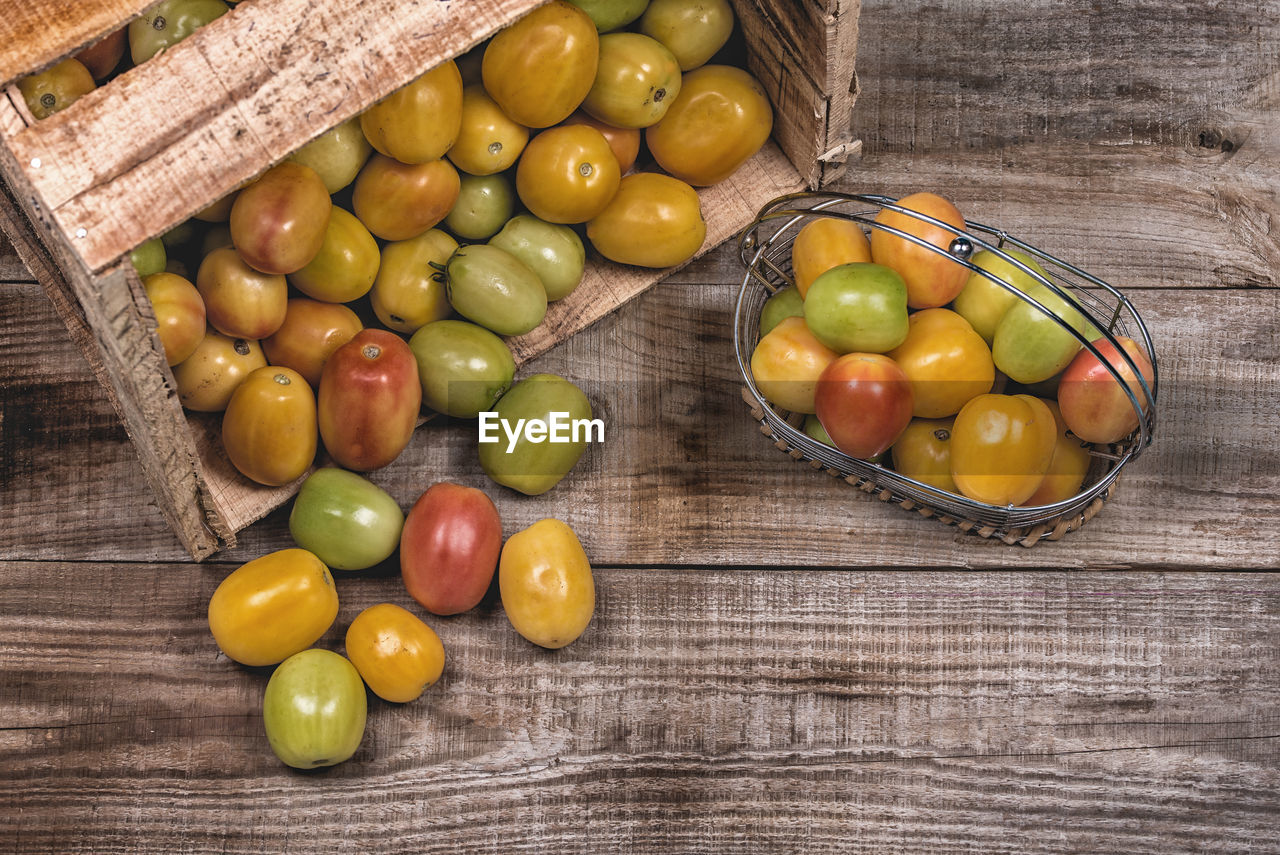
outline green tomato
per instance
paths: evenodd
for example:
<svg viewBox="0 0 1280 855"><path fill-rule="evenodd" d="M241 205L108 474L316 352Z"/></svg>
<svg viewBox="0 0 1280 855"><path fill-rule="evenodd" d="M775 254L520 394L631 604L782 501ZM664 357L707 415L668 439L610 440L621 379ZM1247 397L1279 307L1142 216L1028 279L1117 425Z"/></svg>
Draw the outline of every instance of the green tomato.
<svg viewBox="0 0 1280 855"><path fill-rule="evenodd" d="M595 24L598 32L603 33L621 28L640 18L649 4L649 0L568 0L574 5L585 11Z"/></svg>
<svg viewBox="0 0 1280 855"><path fill-rule="evenodd" d="M396 501L384 490L358 474L342 469L327 467L315 470L303 483L294 501L289 520L290 533L297 545L310 551L333 570L358 570L371 567L390 557L398 545L405 517Z"/></svg>
<svg viewBox="0 0 1280 855"><path fill-rule="evenodd" d="M502 173L480 176L461 173L460 178L460 192L457 200L444 221L444 225L460 238L468 240L483 240L489 238L501 229L514 212L516 196L510 181Z"/></svg>
<svg viewBox="0 0 1280 855"><path fill-rule="evenodd" d="M335 127L292 154L288 159L311 168L320 176L330 195L346 187L353 181L373 151L361 128L359 118L355 117Z"/></svg>
<svg viewBox="0 0 1280 855"><path fill-rule="evenodd" d="M454 320L439 320L422 326L408 341L418 363L418 374L423 390L422 402L435 411L459 418L476 418L480 412L489 410L510 387L514 378L515 364L511 351L503 340L485 328L469 322Z"/></svg>
<svg viewBox="0 0 1280 855"><path fill-rule="evenodd" d="M834 448L835 446L829 435L818 419L813 413L805 416L802 428L802 431L811 438Z"/></svg>
<svg viewBox="0 0 1280 855"><path fill-rule="evenodd" d="M1017 294L989 280L981 274L973 272L951 307L969 322L972 327L991 346L997 325L1007 310L1020 300ZM1038 284L1034 278L995 253L984 249L973 256L972 263L1025 293ZM1047 278L1045 271L1032 257L1016 249L1007 249L1003 251L1025 264L1037 273Z"/></svg>
<svg viewBox="0 0 1280 855"><path fill-rule="evenodd" d="M1037 283L1026 291L1027 295L1045 306L1052 314L1046 313L1031 303L1021 299L1004 313L996 329L992 344L992 356L996 367L1013 381L1023 384L1036 384L1049 379L1066 368L1082 345L1072 330L1059 325L1055 317L1060 318L1087 338L1095 330L1074 303L1055 294L1042 284Z"/></svg>
<svg viewBox="0 0 1280 855"><path fill-rule="evenodd" d="M545 291L536 273L513 255L497 247L484 244L461 246L453 253L446 266L446 282L450 304L462 316L500 335L520 335L535 329L545 317L547 300Z"/></svg>
<svg viewBox="0 0 1280 855"><path fill-rule="evenodd" d="M139 65L155 55L185 39L198 29L229 11L229 7L221 0L163 0L129 23L129 39L131 56L135 65Z"/></svg>
<svg viewBox="0 0 1280 855"><path fill-rule="evenodd" d="M814 336L825 345L841 354L853 352L886 353L905 341L909 327L906 286L902 277L888 267L872 263L854 262L835 267L818 276L810 286L803 303L805 320Z"/></svg>
<svg viewBox="0 0 1280 855"><path fill-rule="evenodd" d="M148 276L164 271L167 263L167 257L163 241L159 238L153 238L140 245L130 253L130 259L139 277L144 279Z"/></svg>
<svg viewBox="0 0 1280 855"><path fill-rule="evenodd" d="M580 284L585 267L586 255L582 240L574 229L566 225L549 223L530 214L520 214L508 220L501 230L487 242L491 245L506 250L535 272L543 285L548 301L559 300L569 295Z"/></svg>
<svg viewBox="0 0 1280 855"><path fill-rule="evenodd" d="M367 713L367 700L364 684L356 668L342 655L320 648L310 648L290 656L277 667L268 681L263 700L263 716L266 733L273 752L289 767L304 769L336 765L350 758L358 748L364 735Z"/></svg>
<svg viewBox="0 0 1280 855"><path fill-rule="evenodd" d="M783 320L788 317L804 317L804 299L795 286L787 286L780 289L768 298L761 310L760 323L760 334L762 338Z"/></svg>
<svg viewBox="0 0 1280 855"><path fill-rule="evenodd" d="M570 381L553 374L536 374L516 383L495 405L493 418L482 417L480 424L479 460L486 474L496 482L528 495L539 495L550 490L564 478L585 452L589 431L580 429L576 433L577 441L552 442L549 435L539 435L524 429L533 420L539 420L548 428L554 419L570 423L592 419L592 408L585 394ZM569 429L566 433L570 441L576 437ZM598 432L589 438L600 440ZM507 433L516 434L513 440Z"/></svg>
<svg viewBox="0 0 1280 855"><path fill-rule="evenodd" d="M677 59L682 72L692 70L708 62L727 42L733 30L734 16L729 0L651 0L640 21L639 31L661 42Z"/></svg>

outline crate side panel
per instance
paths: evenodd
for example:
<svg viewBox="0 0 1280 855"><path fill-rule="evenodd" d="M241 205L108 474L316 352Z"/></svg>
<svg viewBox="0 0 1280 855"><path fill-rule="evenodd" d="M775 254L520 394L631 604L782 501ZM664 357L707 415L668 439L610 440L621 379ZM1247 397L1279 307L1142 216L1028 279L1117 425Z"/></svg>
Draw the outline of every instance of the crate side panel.
<svg viewBox="0 0 1280 855"><path fill-rule="evenodd" d="M92 3L81 0L4 0L0 5L0 86L47 67L112 32L152 4L155 0L96 0Z"/></svg>
<svg viewBox="0 0 1280 855"><path fill-rule="evenodd" d="M254 0L208 25L183 42L49 118L14 135L8 142L18 162L27 165L31 183L91 269L99 270L141 242L172 227L312 139L448 57L458 55L536 4L527 0L481 0L403 4L394 0L356 0L338 5L316 5L308 0Z"/></svg>

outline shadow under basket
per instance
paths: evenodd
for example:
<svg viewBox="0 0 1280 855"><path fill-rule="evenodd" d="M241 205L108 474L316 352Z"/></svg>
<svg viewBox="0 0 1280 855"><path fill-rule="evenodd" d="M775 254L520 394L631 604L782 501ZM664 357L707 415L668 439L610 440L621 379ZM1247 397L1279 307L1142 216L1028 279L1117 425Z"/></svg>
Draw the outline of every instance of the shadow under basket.
<svg viewBox="0 0 1280 855"><path fill-rule="evenodd" d="M740 256L746 268L735 308L734 329L735 352L745 384L742 391L744 401L774 446L794 459L842 479L865 494L982 537L1030 547L1042 540L1057 540L1091 520L1113 494L1121 471L1151 443L1156 422L1157 360L1148 330L1129 300L1113 286L998 229L971 222L961 229L902 207L891 197L814 192L790 194L771 201L739 237ZM1138 428L1122 441L1107 445L1081 443L1090 451L1090 467L1076 496L1051 504L1030 506L994 505L944 491L867 460L852 457L802 431L804 416L772 405L755 385L750 357L760 339L759 318L765 301L782 287L793 286L790 249L800 229L818 217L836 217L856 222L865 230L880 229L947 257L1046 312L1106 366L1125 392L1138 417ZM982 249L995 254L1061 298L1072 301L1099 335L1092 340L1037 300L970 261ZM875 219L888 209L945 230L953 237L948 248L939 247ZM1120 336L1134 340L1150 361L1152 370L1149 384L1130 356L1118 345ZM1098 348L1103 339L1123 355L1124 366L1113 365ZM1044 274L1004 251L1011 247L1034 259ZM1121 367L1139 381L1125 384Z"/></svg>

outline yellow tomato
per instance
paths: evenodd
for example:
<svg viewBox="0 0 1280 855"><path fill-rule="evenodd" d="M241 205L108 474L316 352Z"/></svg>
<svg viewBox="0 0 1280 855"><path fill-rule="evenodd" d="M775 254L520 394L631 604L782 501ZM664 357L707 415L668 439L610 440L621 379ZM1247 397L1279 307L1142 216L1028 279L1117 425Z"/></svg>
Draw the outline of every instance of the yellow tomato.
<svg viewBox="0 0 1280 855"><path fill-rule="evenodd" d="M449 317L452 311L443 274L435 265L445 265L459 244L441 229L431 229L416 238L387 244L382 251L382 263L370 295L370 303L379 320L390 329L404 333L413 333L426 324Z"/></svg>
<svg viewBox="0 0 1280 855"><path fill-rule="evenodd" d="M912 313L908 319L909 326L906 340L888 354L902 369L911 381L914 397L913 416L920 418L937 418L956 414L972 398L991 391L995 378L995 369L990 350L984 341L961 316L947 309L935 308Z"/></svg>
<svg viewBox="0 0 1280 855"><path fill-rule="evenodd" d="M287 367L297 371L313 389L318 387L324 363L332 352L355 336L364 327L360 319L347 305L298 297L289 300L284 323L274 334L261 342L266 359L271 365Z"/></svg>
<svg viewBox="0 0 1280 855"><path fill-rule="evenodd" d="M595 128L584 125L563 125L542 131L528 143L517 166L516 181L517 194L532 214L545 221L560 224L585 223L604 210L618 191L621 175L619 164L604 136Z"/></svg>
<svg viewBox="0 0 1280 855"><path fill-rule="evenodd" d="M204 301L208 323L226 336L256 340L273 334L284 321L288 298L288 284L285 276L260 272L247 264L233 247L225 246L212 250L199 265L195 284Z"/></svg>
<svg viewBox="0 0 1280 855"><path fill-rule="evenodd" d="M461 171L474 175L487 175L499 173L515 164L528 141L529 129L508 117L479 83L464 87L461 116L461 128L457 139L447 154L449 160Z"/></svg>
<svg viewBox="0 0 1280 855"><path fill-rule="evenodd" d="M602 256L619 263L654 268L672 267L690 260L701 248L706 238L707 225L702 215L700 197L687 183L660 173L633 173L622 178L617 192L607 206L587 224L587 236L594 247Z"/></svg>
<svg viewBox="0 0 1280 855"><path fill-rule="evenodd" d="M598 70L599 38L594 22L585 12L565 0L554 1L538 7L496 34L485 49L481 72L485 89L512 120L531 128L545 128L562 121L579 106L590 89Z"/></svg>
<svg viewBox="0 0 1280 855"><path fill-rule="evenodd" d="M751 356L751 370L756 386L766 399L777 406L788 411L810 414L816 412L815 397L818 378L830 363L840 355L824 345L814 337L803 318L793 316L784 319L759 341Z"/></svg>
<svg viewBox="0 0 1280 855"><path fill-rule="evenodd" d="M218 412L225 409L234 390L250 372L267 364L259 341L229 337L209 328L191 356L172 368L180 401L187 409L203 412Z"/></svg>
<svg viewBox="0 0 1280 855"><path fill-rule="evenodd" d="M314 462L318 441L317 415L315 393L302 375L287 367L265 366L252 371L233 392L223 416L221 433L224 449L235 468L249 479L267 486L282 486L300 478Z"/></svg>
<svg viewBox="0 0 1280 855"><path fill-rule="evenodd" d="M463 95L462 79L457 65L450 60L431 69L413 81L372 106L361 115L361 128L369 143L380 153L406 163L415 164L440 159L454 145L461 127Z"/></svg>
<svg viewBox="0 0 1280 855"><path fill-rule="evenodd" d="M454 166L444 159L409 165L376 153L363 167L354 184L352 204L356 216L373 235L388 241L406 240L421 234L439 223L451 210L460 193L460 178Z"/></svg>
<svg viewBox="0 0 1280 855"><path fill-rule="evenodd" d="M317 255L304 267L288 276L289 283L313 299L337 303L351 302L364 296L371 289L379 268L380 258L378 243L358 218L342 208L335 206L331 210L323 243Z"/></svg>
<svg viewBox="0 0 1280 855"><path fill-rule="evenodd" d="M855 222L835 217L821 217L808 222L798 233L792 246L792 265L796 288L802 298L806 295L809 287L817 277L828 270L843 264L857 262L871 262L870 245L860 226Z"/></svg>
<svg viewBox="0 0 1280 855"><path fill-rule="evenodd" d="M561 648L578 638L589 624L595 608L595 586L590 563L577 536L567 524L557 519L544 519L510 537L504 545L500 556L498 576L502 603L508 619L519 634L533 643L549 649Z"/></svg>
<svg viewBox="0 0 1280 855"><path fill-rule="evenodd" d="M1021 504L1031 497L1039 487L1051 463L1056 442L1057 431L1052 413L1042 400L1029 395L984 394L970 400L954 419L951 440L951 473L960 492L973 500L1001 506Z"/></svg>
<svg viewBox="0 0 1280 855"><path fill-rule="evenodd" d="M1086 445L1078 437L1069 434L1069 430L1062 418L1058 403L1054 401L1043 400L1053 414L1055 421L1056 441L1050 465L1039 488L1023 504L1028 506L1047 505L1072 498L1080 491L1092 463L1092 457Z"/></svg>
<svg viewBox="0 0 1280 855"><path fill-rule="evenodd" d="M195 286L185 278L166 272L161 272L145 277L143 284L157 321L157 331L170 366L180 363L191 355L204 337L206 329L206 313L203 300Z"/></svg>
<svg viewBox="0 0 1280 855"><path fill-rule="evenodd" d="M69 58L45 71L19 80L17 86L34 118L43 119L67 107L80 97L97 88L93 76L82 62L74 58Z"/></svg>
<svg viewBox="0 0 1280 855"><path fill-rule="evenodd" d="M371 690L381 699L395 703L407 703L417 698L442 675L445 661L445 651L437 634L413 613L393 603L381 603L365 609L352 622L345 635L346 654Z"/></svg>
<svg viewBox="0 0 1280 855"><path fill-rule="evenodd" d="M893 469L903 475L950 493L959 493L951 472L950 447L951 433L954 419L926 419L914 418L891 448Z"/></svg>
<svg viewBox="0 0 1280 855"><path fill-rule="evenodd" d="M273 665L309 647L327 631L338 613L338 598L330 570L313 554L303 549L291 548L270 553L246 563L227 576L218 586L208 604L208 624L218 647L232 660L251 667Z"/></svg>
<svg viewBox="0 0 1280 855"><path fill-rule="evenodd" d="M907 214L885 208L876 216L875 221L922 240L942 250L938 252L881 229L872 229L870 241L873 262L892 268L902 276L908 288L908 304L910 308L926 308L946 305L958 295L968 280L969 270L946 253L955 236L951 231ZM898 207L929 216L961 231L965 230L965 222L961 214L950 201L933 193L917 193L898 199Z"/></svg>
<svg viewBox="0 0 1280 855"><path fill-rule="evenodd" d="M772 108L761 84L745 70L726 65L705 65L684 75L679 95L660 121L646 129L645 138L651 153L660 166L670 174L695 186L705 186L721 182L761 149L771 132L773 120Z"/></svg>

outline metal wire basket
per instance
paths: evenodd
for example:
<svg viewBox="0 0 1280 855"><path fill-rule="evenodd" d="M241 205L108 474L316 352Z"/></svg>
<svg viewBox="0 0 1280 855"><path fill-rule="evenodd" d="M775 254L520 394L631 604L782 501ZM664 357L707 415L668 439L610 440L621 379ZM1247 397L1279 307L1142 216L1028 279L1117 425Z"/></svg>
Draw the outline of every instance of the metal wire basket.
<svg viewBox="0 0 1280 855"><path fill-rule="evenodd" d="M896 200L887 196L807 192L779 197L766 205L739 238L740 255L746 269L735 308L735 351L745 385L742 395L765 435L790 456L843 479L864 492L982 536L1029 546L1043 539L1056 540L1095 516L1111 493L1122 470L1152 442L1156 421L1158 363L1148 329L1126 296L1109 284L997 228L970 222L964 230L898 205ZM765 300L783 286L792 285L791 246L802 226L816 217L834 217L854 221L864 228L884 230L951 259L1048 313L1106 365L1125 391L1139 417L1137 430L1121 442L1107 446L1090 446L1091 467L1078 494L1053 504L1032 506L994 506L935 488L878 464L849 456L799 430L804 416L776 408L762 395L753 378L749 360L759 340L759 317ZM969 261L978 250L991 251L1065 299L1070 299L1123 357L1141 386L1133 391L1093 343L1037 300ZM886 208L942 228L955 237L945 250L903 231L874 220ZM1144 349L1154 370L1149 384L1117 341L1118 335L1131 338ZM1003 249L1011 246L1035 258L1049 276L1045 278Z"/></svg>

